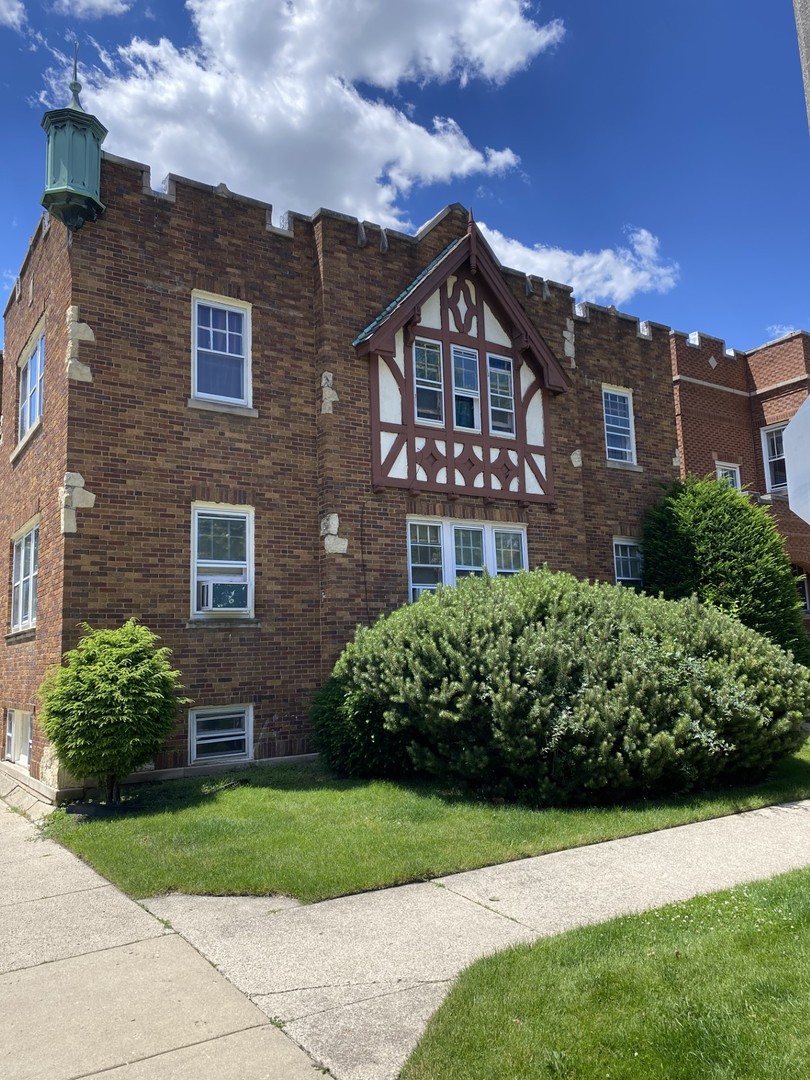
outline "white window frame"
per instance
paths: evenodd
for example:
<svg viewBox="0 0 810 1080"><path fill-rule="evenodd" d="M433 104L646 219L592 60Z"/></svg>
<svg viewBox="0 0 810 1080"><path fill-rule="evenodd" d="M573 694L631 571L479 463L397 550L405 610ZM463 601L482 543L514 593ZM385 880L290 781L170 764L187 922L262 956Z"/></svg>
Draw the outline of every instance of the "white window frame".
<svg viewBox="0 0 810 1080"><path fill-rule="evenodd" d="M38 518L27 524L12 537L11 596L11 609L10 626L13 633L35 628L37 619L38 587L39 522Z"/></svg>
<svg viewBox="0 0 810 1080"><path fill-rule="evenodd" d="M33 345L28 347L19 361L17 385L18 395L17 427L18 443L23 443L42 421L43 409L45 343L44 333L40 330Z"/></svg>
<svg viewBox="0 0 810 1080"><path fill-rule="evenodd" d="M633 400L633 390L603 383L602 390L603 422L605 439L606 459L615 462L635 465L637 461ZM608 441L609 427L606 405L606 398L608 394L625 398L628 405L629 430L626 435L629 440L629 450L620 450L610 446Z"/></svg>
<svg viewBox="0 0 810 1080"><path fill-rule="evenodd" d="M518 534L521 539L521 549L522 569L528 569L527 527L518 523L505 523L470 521L464 519L407 517L408 595L411 601L416 600L421 593L435 591L437 585L427 585L413 582L412 540L411 525L420 525L438 527L442 554L441 571L441 584L454 585L460 577L467 576L456 571L465 569L468 573L485 572L493 576L514 574L520 570L498 568L496 535L505 533ZM455 546L456 530L481 530L483 534L483 564L480 568L471 566L457 567L455 557Z"/></svg>
<svg viewBox="0 0 810 1080"><path fill-rule="evenodd" d="M192 366L192 398L241 407L252 408L252 307L250 303L199 290L192 290L191 342ZM207 393L200 390L198 386L198 311L201 306L242 315L242 359L243 397L237 397ZM235 357L240 354L225 352L222 356Z"/></svg>
<svg viewBox="0 0 810 1080"><path fill-rule="evenodd" d="M771 464L776 461L785 461L783 444L782 449L782 454L771 457L770 453L769 436L775 433L783 433L787 425L787 421L781 423L766 426L761 429L761 435L764 471L765 475L766 492L785 492L788 484L774 484L772 480Z"/></svg>
<svg viewBox="0 0 810 1080"><path fill-rule="evenodd" d="M739 491L742 487L741 482L741 473L739 464L717 461L715 462L715 472L717 480L727 480L733 488Z"/></svg>
<svg viewBox="0 0 810 1080"><path fill-rule="evenodd" d="M451 348L451 361L453 392L453 428L457 430L477 433L481 431L481 392L478 350L467 347L453 344ZM456 379L456 354L464 354L464 358L468 360L474 360L475 367L476 389L471 389L457 386ZM456 406L458 400L472 402L473 408L473 425L469 426L457 423Z"/></svg>
<svg viewBox="0 0 810 1080"><path fill-rule="evenodd" d="M254 508L216 503L199 502L192 504L191 549L191 619L249 619L254 617ZM242 518L246 524L246 557L244 561L225 562L200 558L198 550L198 523L203 518ZM247 584L247 602L245 608L214 608L210 603L212 596L208 594L209 603L205 604L199 586L204 585L225 584ZM221 574L199 574L200 566L221 566Z"/></svg>
<svg viewBox="0 0 810 1080"><path fill-rule="evenodd" d="M253 760L253 706L249 704L240 704L235 706L200 707L189 710L189 764L213 764ZM230 736L231 741L244 739L245 747L244 751L230 751L217 754L200 754L199 749L201 744L228 740ZM218 715L222 717L224 725L221 729L198 734L197 725L199 720L214 720ZM241 714L243 719L243 727L226 727L227 719Z"/></svg>
<svg viewBox="0 0 810 1080"><path fill-rule="evenodd" d="M808 584L808 578L807 574L801 567L794 565L792 568L796 577L796 581L797 589L802 606L801 608L802 614L806 614L810 613L810 588Z"/></svg>
<svg viewBox="0 0 810 1080"><path fill-rule="evenodd" d="M442 343L424 338L418 338L414 340L413 351L414 391L414 415L417 423L436 427L444 427L445 418L444 369L444 361ZM424 379L417 376L417 365L416 351L419 346L427 346L431 349L438 350L439 372L439 377L438 381ZM441 415L440 419L419 415L418 392L419 388L437 393L440 406Z"/></svg>
<svg viewBox="0 0 810 1080"><path fill-rule="evenodd" d="M4 759L23 768L30 768L33 742L33 714L21 710L7 709L6 714L6 730Z"/></svg>
<svg viewBox="0 0 810 1080"><path fill-rule="evenodd" d="M487 353L487 388L490 434L498 437L509 438L516 438L515 378L514 362L513 358ZM511 389L511 410L506 410L499 406L496 411L504 413L511 412L512 422L511 431L506 431L495 427L493 420L492 387L492 374L502 375L506 372L498 370L493 371L491 360L495 360L509 365L509 378Z"/></svg>
<svg viewBox="0 0 810 1080"><path fill-rule="evenodd" d="M641 588L643 584L643 567L641 542L637 539L626 537L613 537L614 578L616 583L634 588ZM632 576L620 573L620 560L629 561L638 560L639 574ZM635 548L635 554L621 551L621 548Z"/></svg>

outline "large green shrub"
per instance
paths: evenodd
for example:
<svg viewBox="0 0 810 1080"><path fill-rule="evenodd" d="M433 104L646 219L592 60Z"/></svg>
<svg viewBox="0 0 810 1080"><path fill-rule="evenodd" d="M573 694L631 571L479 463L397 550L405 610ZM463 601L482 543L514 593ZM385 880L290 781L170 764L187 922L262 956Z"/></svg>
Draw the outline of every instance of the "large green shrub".
<svg viewBox="0 0 810 1080"><path fill-rule="evenodd" d="M792 652L801 663L810 664L810 640L803 626L795 578L784 543L767 509L722 480L689 478L676 482L667 494L649 511L644 528L643 547L645 588L673 600L694 594L703 602L721 608Z"/></svg>
<svg viewBox="0 0 810 1080"><path fill-rule="evenodd" d="M163 748L176 720L178 706L188 701L178 696L180 673L171 667L168 648L157 648L158 637L132 618L120 628L93 630L85 625L86 632L76 648L64 654L64 665L49 673L38 692L43 706L42 726L62 765L77 777L93 776L106 783L107 802L119 802L119 780L150 759Z"/></svg>
<svg viewBox="0 0 810 1080"><path fill-rule="evenodd" d="M804 742L803 720L810 707L810 671L794 663L784 651L729 616L689 599L676 604L612 585L593 585L545 569L508 578L472 578L429 595L359 630L338 661L313 721L326 759L341 772L396 776L409 764L418 772L466 786L483 794L540 803L612 799L648 793L676 792L720 781L759 776Z"/></svg>

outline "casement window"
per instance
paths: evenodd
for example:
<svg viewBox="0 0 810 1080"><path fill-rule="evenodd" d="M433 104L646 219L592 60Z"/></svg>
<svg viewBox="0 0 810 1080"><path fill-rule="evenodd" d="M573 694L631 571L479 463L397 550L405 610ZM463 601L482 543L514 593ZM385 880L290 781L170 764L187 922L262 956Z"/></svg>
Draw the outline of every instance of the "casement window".
<svg viewBox="0 0 810 1080"><path fill-rule="evenodd" d="M19 366L18 387L18 441L23 440L41 418L43 410L43 390L45 343L44 335L39 337L32 351L27 354Z"/></svg>
<svg viewBox="0 0 810 1080"><path fill-rule="evenodd" d="M637 541L621 538L614 538L613 545L615 582L620 584L638 589L642 587L643 581L643 567L641 546Z"/></svg>
<svg viewBox="0 0 810 1080"><path fill-rule="evenodd" d="M607 460L635 464L636 456L632 392L618 388L603 386L603 409Z"/></svg>
<svg viewBox="0 0 810 1080"><path fill-rule="evenodd" d="M408 528L409 590L411 600L416 600L423 592L436 590L439 585L446 584L451 585L464 576L490 574L513 574L527 568L526 530L521 526L470 523L451 519L409 520Z"/></svg>
<svg viewBox="0 0 810 1080"><path fill-rule="evenodd" d="M787 477L783 441L783 435L787 424L781 424L762 429L763 458L765 467L766 492L785 489L787 483Z"/></svg>
<svg viewBox="0 0 810 1080"><path fill-rule="evenodd" d="M796 578L797 589L801 605L802 614L810 614L810 589L808 586L808 578L806 573L801 567L794 565L792 568Z"/></svg>
<svg viewBox="0 0 810 1080"><path fill-rule="evenodd" d="M245 407L251 406L251 306L246 303L194 291L192 295L193 331L192 397Z"/></svg>
<svg viewBox="0 0 810 1080"><path fill-rule="evenodd" d="M253 708L249 705L191 710L189 714L189 759L191 764L236 760L251 760L252 754Z"/></svg>
<svg viewBox="0 0 810 1080"><path fill-rule="evenodd" d="M737 490L741 490L741 483L740 466L736 464L727 463L716 461L716 478L719 480L724 480Z"/></svg>
<svg viewBox="0 0 810 1080"><path fill-rule="evenodd" d="M193 507L192 514L193 551L192 581L193 585L192 615L197 618L226 617L251 617L253 612L253 510L240 507L229 508L201 504Z"/></svg>
<svg viewBox="0 0 810 1080"><path fill-rule="evenodd" d="M488 367L489 411L490 429L494 435L515 435L515 414L513 369L511 360L500 356L488 355L487 360Z"/></svg>
<svg viewBox="0 0 810 1080"><path fill-rule="evenodd" d="M452 398L452 420L455 430L481 432L483 410L488 417L490 432L494 435L514 436L515 429L514 373L511 359L488 354L484 371L477 350L457 345L451 345L451 371L452 383L445 391L442 343L417 339L413 345L415 393L415 418L420 423L444 425L445 421L445 397ZM486 381L484 393L481 384L485 377Z"/></svg>
<svg viewBox="0 0 810 1080"><path fill-rule="evenodd" d="M12 569L11 626L12 633L36 626L38 561L38 540L39 528L36 524L13 542Z"/></svg>
<svg viewBox="0 0 810 1080"><path fill-rule="evenodd" d="M5 760L24 767L30 767L32 748L33 724L33 714L17 710L8 709L6 713Z"/></svg>

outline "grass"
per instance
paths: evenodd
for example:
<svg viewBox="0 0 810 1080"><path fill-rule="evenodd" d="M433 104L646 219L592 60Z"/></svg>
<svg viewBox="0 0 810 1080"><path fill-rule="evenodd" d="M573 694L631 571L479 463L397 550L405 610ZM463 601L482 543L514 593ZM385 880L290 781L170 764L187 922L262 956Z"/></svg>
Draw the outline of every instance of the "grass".
<svg viewBox="0 0 810 1080"><path fill-rule="evenodd" d="M810 871L800 870L765 882L741 887L518 947L481 961L465 971L436 1015L400 1076L400 1080L644 1080L806 1080L810 1073Z"/></svg>
<svg viewBox="0 0 810 1080"><path fill-rule="evenodd" d="M221 895L288 895L306 902L389 886L724 815L810 796L810 748L806 748L781 764L771 778L756 786L623 806L535 810L470 801L431 786L379 781L336 780L318 763L256 767L234 774L146 785L136 789L126 813L116 818L91 820L57 811L48 820L46 831L135 898L173 892Z"/></svg>

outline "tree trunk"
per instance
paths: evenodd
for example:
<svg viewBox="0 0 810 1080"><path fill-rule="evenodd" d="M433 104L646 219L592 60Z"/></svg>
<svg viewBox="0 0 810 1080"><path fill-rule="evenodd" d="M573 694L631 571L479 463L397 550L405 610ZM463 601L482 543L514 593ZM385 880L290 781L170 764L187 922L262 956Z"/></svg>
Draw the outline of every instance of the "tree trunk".
<svg viewBox="0 0 810 1080"><path fill-rule="evenodd" d="M106 801L108 805L116 805L120 804L120 785L118 779L111 774L106 777Z"/></svg>

